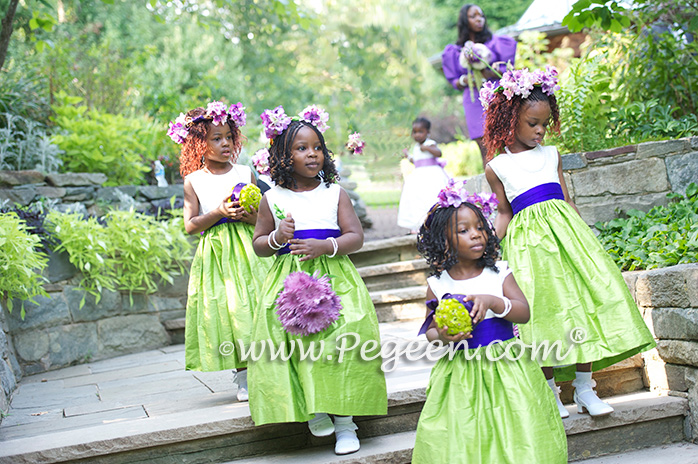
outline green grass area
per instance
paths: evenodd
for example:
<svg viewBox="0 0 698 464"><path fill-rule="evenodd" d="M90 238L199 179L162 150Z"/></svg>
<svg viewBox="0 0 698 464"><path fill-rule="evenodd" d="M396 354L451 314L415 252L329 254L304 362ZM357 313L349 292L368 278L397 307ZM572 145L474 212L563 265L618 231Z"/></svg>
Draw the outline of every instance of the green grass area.
<svg viewBox="0 0 698 464"><path fill-rule="evenodd" d="M402 191L393 189L387 190L382 189L380 190L365 190L357 189L357 192L369 208L381 208L398 206L401 192Z"/></svg>

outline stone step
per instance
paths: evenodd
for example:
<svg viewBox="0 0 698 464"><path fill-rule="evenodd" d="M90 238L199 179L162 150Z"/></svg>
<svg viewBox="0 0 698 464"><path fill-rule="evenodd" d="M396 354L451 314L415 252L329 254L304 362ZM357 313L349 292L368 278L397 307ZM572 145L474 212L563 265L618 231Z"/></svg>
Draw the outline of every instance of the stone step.
<svg viewBox="0 0 698 464"><path fill-rule="evenodd" d="M330 444L333 437L317 438L310 435L306 424L277 424L255 427L250 418L248 404L235 401L236 390L230 371L206 373L183 371L184 346L175 347L82 365L25 378L16 393L8 416L0 426L0 463L34 463L85 460L109 463L144 462L152 463L223 462L234 456L248 456L297 448ZM364 436L369 437L414 430L425 398L425 389L433 362L426 359L414 361L386 356L384 360L388 390L389 415L356 418ZM395 322L381 325L381 338L401 348L413 342L419 324ZM422 339L417 345L426 345Z"/></svg>
<svg viewBox="0 0 698 464"><path fill-rule="evenodd" d="M415 286L375 291L371 292L372 301L375 307L379 322L385 322L403 320L424 319L426 314L426 308L425 304L427 287L424 285Z"/></svg>
<svg viewBox="0 0 698 464"><path fill-rule="evenodd" d="M414 286L426 286L426 280L429 274L429 268L424 259L416 259L414 260L360 267L357 269L367 287L370 292L386 290Z"/></svg>
<svg viewBox="0 0 698 464"><path fill-rule="evenodd" d="M568 454L570 462L581 461L597 464L596 458L590 461L583 460L606 454L625 452L642 448L665 446L672 443L679 443L668 448L681 453L678 461L638 460L631 464L665 462L675 464L696 463L698 454L693 454L693 461L687 459L698 449L697 445L682 443L684 439L683 424L688 405L686 399L643 392L607 399L616 409L612 415L600 418L577 414L575 409L568 406L571 416L563 421L568 440ZM413 430L384 436L362 439L360 452L346 456L334 456L332 442L325 445L277 454L227 461L236 464L274 464L278 463L303 464L310 462L375 464L380 463L410 463L416 433ZM651 455L669 457L671 453L660 448L654 448ZM597 463L616 463L608 457ZM627 453L641 456L640 452Z"/></svg>
<svg viewBox="0 0 698 464"><path fill-rule="evenodd" d="M618 454L614 454L585 460L583 464L696 464L698 461L698 444L687 442L678 442L680 443L667 444Z"/></svg>
<svg viewBox="0 0 698 464"><path fill-rule="evenodd" d="M209 373L187 372L183 370L183 346L179 345L148 353L140 353L69 368L24 378L14 397L9 416L0 425L0 463L56 462L85 459L108 463L143 462L157 463L200 462L225 462L237 457L241 459L263 454L284 453L288 450L318 447L329 450L328 459L332 457L333 437L317 438L310 435L305 424L275 424L255 428L250 418L248 404L235 401L235 389L230 371ZM426 359L410 361L403 356L395 357L393 351L384 355L389 398L389 412L387 416L356 418L362 440L414 431L425 399L425 389L433 362ZM637 404L621 405L611 417L595 419L575 413L573 405L569 406L572 418L564 420L569 433L590 433L601 428L615 429L631 419L640 422L657 419L664 424L662 431L653 429L649 446L682 429L683 412L686 407L686 399L641 393L630 400L611 398L610 403L639 400ZM383 344L391 343L401 351L413 344L424 346L427 342L416 337L420 320L380 323ZM626 438L620 431L614 438L595 437L572 447L570 456L586 456L598 440L604 443L604 453L615 452L611 445ZM399 462L405 455L405 448L377 453L387 456L395 452ZM647 426L635 426L631 435L649 433ZM625 369L615 368L608 371L615 376ZM381 462L372 453L366 462ZM636 369L634 360L626 368Z"/></svg>
<svg viewBox="0 0 698 464"><path fill-rule="evenodd" d="M421 258L416 247L416 235L408 235L397 237L366 242L361 249L348 255L357 268L382 264L408 261Z"/></svg>

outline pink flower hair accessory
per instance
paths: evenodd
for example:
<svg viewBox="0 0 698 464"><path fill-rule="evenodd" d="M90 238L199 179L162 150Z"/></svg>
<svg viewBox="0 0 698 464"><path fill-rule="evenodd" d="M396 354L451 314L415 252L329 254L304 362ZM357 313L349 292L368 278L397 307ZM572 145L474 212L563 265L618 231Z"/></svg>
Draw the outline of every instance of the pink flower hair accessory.
<svg viewBox="0 0 698 464"><path fill-rule="evenodd" d="M365 147L365 143L362 138L361 134L357 132L353 132L355 133L348 135L348 140L346 144L347 149L354 155L361 155Z"/></svg>
<svg viewBox="0 0 698 464"><path fill-rule="evenodd" d="M303 110L299 114L300 120L307 122L316 126L317 129L323 134L329 126L326 124L329 119L329 114L323 109L315 105L309 105Z"/></svg>
<svg viewBox="0 0 698 464"><path fill-rule="evenodd" d="M268 160L269 158L269 152L267 148L263 148L256 151L251 160L255 168L259 174L264 175L270 175L270 168Z"/></svg>
<svg viewBox="0 0 698 464"><path fill-rule="evenodd" d="M207 106L204 114L191 118L182 113L172 122L170 122L167 134L175 143L182 144L187 138L192 125L201 121L210 120L213 125L219 126L225 124L230 120L238 127L243 127L246 123L246 118L245 109L240 102L229 107L225 103L218 101L211 101Z"/></svg>
<svg viewBox="0 0 698 464"><path fill-rule="evenodd" d="M330 286L328 275L320 277L317 271L312 275L300 270L290 274L284 279L284 289L280 292L276 301L277 307L276 314L284 329L290 334L304 336L320 332L328 327L334 322L338 320L342 306L340 299Z"/></svg>
<svg viewBox="0 0 698 464"><path fill-rule="evenodd" d="M451 207L460 207L463 203L467 202L475 205L482 211L484 216L489 219L496 209L498 202L495 193L469 193L465 188L466 181L458 182L450 179L446 187L440 191L437 197L438 201L435 206L444 208Z"/></svg>
<svg viewBox="0 0 698 464"><path fill-rule="evenodd" d="M487 109L495 97L496 93L501 91L508 100L510 100L517 95L524 99L528 97L535 86L540 86L544 93L551 96L561 87L558 84L558 71L552 66L546 66L545 70L538 70L531 72L527 68L518 70L507 70L502 76L498 84L491 81L486 82L480 90L480 101L483 107Z"/></svg>
<svg viewBox="0 0 698 464"><path fill-rule="evenodd" d="M272 110L264 110L260 116L264 127L265 136L270 140L279 135L289 126L292 120L285 112L282 106L280 105Z"/></svg>

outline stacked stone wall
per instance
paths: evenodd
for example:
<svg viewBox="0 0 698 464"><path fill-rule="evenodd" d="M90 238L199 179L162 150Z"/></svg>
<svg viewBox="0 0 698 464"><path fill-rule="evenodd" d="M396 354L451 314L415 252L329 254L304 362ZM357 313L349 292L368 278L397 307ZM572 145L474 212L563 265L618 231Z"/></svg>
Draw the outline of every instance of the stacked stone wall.
<svg viewBox="0 0 698 464"><path fill-rule="evenodd" d="M687 424L687 435L694 440L698 439L698 262L647 271L625 272L624 276L646 322L657 340L657 348L643 354L648 385L652 390L667 391L671 394L688 398L690 412Z"/></svg>
<svg viewBox="0 0 698 464"><path fill-rule="evenodd" d="M671 192L685 194L686 188L691 182L698 183L698 136L681 139L646 143L593 152L568 154L562 155L563 175L571 197L585 222L590 225L623 216L630 208L646 211L655 206L668 204L667 194ZM483 175L468 179L466 189L476 191L491 191Z"/></svg>

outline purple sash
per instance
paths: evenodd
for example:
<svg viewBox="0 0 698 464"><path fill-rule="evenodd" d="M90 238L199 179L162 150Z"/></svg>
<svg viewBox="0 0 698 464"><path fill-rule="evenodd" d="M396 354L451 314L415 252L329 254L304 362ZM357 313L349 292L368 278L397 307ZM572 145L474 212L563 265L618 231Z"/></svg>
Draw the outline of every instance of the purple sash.
<svg viewBox="0 0 698 464"><path fill-rule="evenodd" d="M415 160L414 163L415 168L430 166L439 165L439 164L435 158L427 158L429 159Z"/></svg>
<svg viewBox="0 0 698 464"><path fill-rule="evenodd" d="M565 200L563 192L560 184L556 182L542 184L526 191L515 198L511 203L512 210L514 215L524 209L537 203L553 199Z"/></svg>
<svg viewBox="0 0 698 464"><path fill-rule="evenodd" d="M514 338L513 324L505 319L493 317L482 321L476 325L471 333L472 338L464 340L464 342L459 342L455 348L460 350L465 349L466 341L468 349L476 348L488 345L495 341L505 341ZM433 319L437 302L436 300L430 300L426 305L432 309L426 318L424 324L420 327L419 335L425 334ZM451 298L456 295L445 294L442 298Z"/></svg>
<svg viewBox="0 0 698 464"><path fill-rule="evenodd" d="M307 229L303 230L296 230L294 233L294 238L299 239L308 239L312 238L321 240L326 238L332 237L336 238L341 236L341 231L338 229ZM288 244L287 244L276 253L279 255L281 255L290 253L290 248Z"/></svg>
<svg viewBox="0 0 698 464"><path fill-rule="evenodd" d="M234 188L231 194L230 199L234 201L239 198L242 188L248 184L244 183L238 183ZM212 228L221 224L232 222L240 222L239 220L235 220L227 218L222 218L211 226L208 230ZM203 235L205 231L201 231L201 235Z"/></svg>

